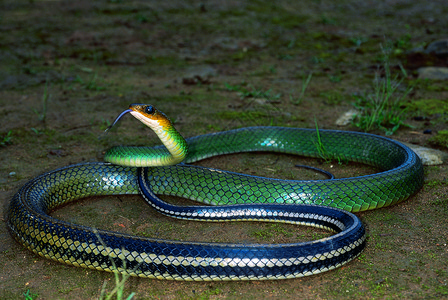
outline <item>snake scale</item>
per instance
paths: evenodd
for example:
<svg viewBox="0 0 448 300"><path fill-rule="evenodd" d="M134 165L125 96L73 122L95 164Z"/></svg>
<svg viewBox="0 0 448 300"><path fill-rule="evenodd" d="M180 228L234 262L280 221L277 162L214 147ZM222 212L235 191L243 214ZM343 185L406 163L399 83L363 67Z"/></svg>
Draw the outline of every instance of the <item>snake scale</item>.
<svg viewBox="0 0 448 300"><path fill-rule="evenodd" d="M366 232L360 220L352 213L393 205L415 194L423 185L423 167L417 155L405 145L387 138L364 133L329 130L317 130L279 127L251 127L198 136L184 140L176 131L167 117L151 105L133 104L114 121L128 112L152 129L162 141L163 147L114 147L105 154L106 163L98 162L78 164L45 173L29 181L14 195L8 210L7 223L13 236L20 243L38 255L71 265L144 277L181 280L253 280L293 278L315 274L339 267L358 256L366 245ZM194 220L225 221L235 220L281 222L319 227L335 232L332 236L315 241L284 244L251 244L231 243L225 244L172 241L134 236L92 228L59 220L48 214L61 205L86 197L99 195L137 194L141 194L150 205L162 213L174 217ZM316 157L322 155L316 143L324 145L327 153L340 159L368 164L381 169L379 173L363 176L329 180L283 180L252 176L184 164L222 154L253 151L269 151ZM191 199L208 205L180 207L162 201L155 194L173 195Z"/></svg>

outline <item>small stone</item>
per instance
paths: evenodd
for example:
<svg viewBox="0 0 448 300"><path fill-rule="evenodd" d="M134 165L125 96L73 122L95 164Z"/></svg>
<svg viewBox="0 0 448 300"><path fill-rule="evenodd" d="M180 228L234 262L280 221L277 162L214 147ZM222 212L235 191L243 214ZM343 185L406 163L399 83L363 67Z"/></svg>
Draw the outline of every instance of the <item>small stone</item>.
<svg viewBox="0 0 448 300"><path fill-rule="evenodd" d="M253 101L258 104L263 105L267 104L270 102L266 99L262 98L254 98Z"/></svg>
<svg viewBox="0 0 448 300"><path fill-rule="evenodd" d="M374 284L379 285L385 282L385 279L380 279L374 282L376 283Z"/></svg>
<svg viewBox="0 0 448 300"><path fill-rule="evenodd" d="M438 165L442 164L447 161L448 161L448 153L441 151L421 146L402 142L404 144L410 148L421 158L423 165Z"/></svg>
<svg viewBox="0 0 448 300"><path fill-rule="evenodd" d="M353 109L346 112L336 120L335 124L338 126L346 126L350 124L359 112L357 110Z"/></svg>
<svg viewBox="0 0 448 300"><path fill-rule="evenodd" d="M442 39L433 42L428 45L424 51L424 52L429 54L433 54L441 58L448 57L448 39Z"/></svg>
<svg viewBox="0 0 448 300"><path fill-rule="evenodd" d="M422 79L443 80L448 80L448 68L444 67L423 67L418 69L419 78Z"/></svg>
<svg viewBox="0 0 448 300"><path fill-rule="evenodd" d="M68 155L69 154L65 151L61 149L50 149L49 151L48 149L47 156L48 158L55 157L63 157Z"/></svg>
<svg viewBox="0 0 448 300"><path fill-rule="evenodd" d="M413 119L416 121L426 121L429 119L425 116L415 116Z"/></svg>
<svg viewBox="0 0 448 300"><path fill-rule="evenodd" d="M217 72L213 67L209 66L195 66L197 67L192 67L187 70L185 75L182 78L182 83L188 85L192 85L200 83L203 84L207 84L211 83L210 79L218 74L217 73Z"/></svg>

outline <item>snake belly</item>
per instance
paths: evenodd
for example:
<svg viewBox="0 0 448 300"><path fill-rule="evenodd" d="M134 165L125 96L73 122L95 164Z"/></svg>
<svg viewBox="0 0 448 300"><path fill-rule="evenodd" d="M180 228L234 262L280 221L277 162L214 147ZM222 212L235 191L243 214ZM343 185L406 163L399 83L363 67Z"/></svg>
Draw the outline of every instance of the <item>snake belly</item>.
<svg viewBox="0 0 448 300"><path fill-rule="evenodd" d="M72 265L151 278L186 280L251 280L294 278L318 273L336 268L355 258L365 247L365 230L358 218L348 211L356 212L383 207L397 203L416 193L423 185L423 169L420 159L411 149L390 139L369 134L341 131L319 130L320 140L326 152L341 159L373 165L383 171L372 175L332 180L297 181L264 178L181 164L173 166L144 168L123 167L105 163L88 163L70 166L43 174L26 183L13 198L8 211L7 222L13 236L22 244L35 253L53 260ZM336 232L333 236L312 242L283 244L223 244L171 241L139 237L96 229L55 219L48 214L59 206L88 196L101 195L137 194L140 190L152 206L165 214L186 219L211 219L215 221L240 220L257 220L283 222L321 227ZM187 140L189 150L186 163L217 155L251 151L270 151L317 157L321 155L316 146L317 135L315 130L272 127L252 127L194 137ZM176 195L209 204L230 206L200 206L192 210L158 202L155 194ZM137 155L165 151L162 147L130 149Z"/></svg>

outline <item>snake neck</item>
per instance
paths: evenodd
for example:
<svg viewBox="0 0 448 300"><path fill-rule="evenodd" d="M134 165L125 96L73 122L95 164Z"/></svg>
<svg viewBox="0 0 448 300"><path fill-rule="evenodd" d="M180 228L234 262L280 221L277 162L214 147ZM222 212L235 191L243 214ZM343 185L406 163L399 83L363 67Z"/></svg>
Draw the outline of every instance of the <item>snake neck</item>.
<svg viewBox="0 0 448 300"><path fill-rule="evenodd" d="M186 141L170 122L168 125L155 127L151 127L168 151L168 153L162 154L157 157L159 158L154 157L154 166L162 166L173 165L181 162L186 158L187 152L188 147Z"/></svg>

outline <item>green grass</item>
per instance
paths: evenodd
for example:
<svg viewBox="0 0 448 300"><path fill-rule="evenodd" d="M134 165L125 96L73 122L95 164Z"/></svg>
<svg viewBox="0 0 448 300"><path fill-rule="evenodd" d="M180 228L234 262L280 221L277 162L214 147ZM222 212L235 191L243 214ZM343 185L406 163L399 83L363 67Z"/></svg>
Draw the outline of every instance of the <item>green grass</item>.
<svg viewBox="0 0 448 300"><path fill-rule="evenodd" d="M101 91L106 89L106 87L99 85L98 80L98 74L96 71L87 81L83 80L78 74L73 82L78 83L82 86L81 87L87 90L96 91Z"/></svg>
<svg viewBox="0 0 448 300"><path fill-rule="evenodd" d="M310 74L305 78L303 78L302 83L301 91L299 96L297 97L299 98L294 99L290 93L290 96L289 94L291 103L295 105L299 105L302 101L304 97L306 90L309 84L312 77L312 73L308 73Z"/></svg>
<svg viewBox="0 0 448 300"><path fill-rule="evenodd" d="M429 143L435 146L442 148L448 149L448 130L440 130L437 134L437 135L431 138L430 137Z"/></svg>
<svg viewBox="0 0 448 300"><path fill-rule="evenodd" d="M422 99L416 100L409 104L409 109L419 115L430 116L436 114L442 114L442 115L448 111L448 104L446 100L434 99L429 99L426 98Z"/></svg>
<svg viewBox="0 0 448 300"><path fill-rule="evenodd" d="M247 98L260 98L270 100L277 100L281 98L282 94L280 93L274 94L271 89L265 91L260 89L255 88L254 86L243 82L242 84L238 85L231 85L227 83L224 84L225 89L229 91L233 91L238 93L242 99Z"/></svg>
<svg viewBox="0 0 448 300"><path fill-rule="evenodd" d="M319 129L316 118L315 117L316 138L317 140L313 142L315 145L318 152L319 157L325 162L328 163L332 162L333 160L337 160L338 164L342 164L345 160L340 156L336 154L330 153L326 148L321 138Z"/></svg>
<svg viewBox="0 0 448 300"><path fill-rule="evenodd" d="M99 300L110 300L115 295L117 300L123 300L121 299L130 300L136 295L134 291L125 298L124 291L126 281L129 279L130 275L126 274L122 274L118 272L115 263L113 259L110 260L113 266L114 272L115 285L111 292L106 293L106 287L107 283L106 280L103 284L100 295ZM99 240L105 249L109 249L106 245L102 240L98 233L96 233ZM124 268L127 267L124 261ZM112 251L111 249L107 251Z"/></svg>
<svg viewBox="0 0 448 300"><path fill-rule="evenodd" d="M207 290L201 293L194 297L194 299L201 300L205 300L210 299L210 297L221 294L222 292L222 290L218 288L213 289Z"/></svg>
<svg viewBox="0 0 448 300"><path fill-rule="evenodd" d="M48 79L45 84L44 93L42 99L42 110L40 113L38 110L34 109L32 109L34 113L38 116L39 121L46 123L45 122L47 113L47 109L48 101L50 100L51 96L48 91Z"/></svg>
<svg viewBox="0 0 448 300"><path fill-rule="evenodd" d="M320 135L319 129L318 126L317 121L315 118L315 123L317 142L316 140L315 145L319 154L320 157L325 161L331 160L325 147L322 142Z"/></svg>
<svg viewBox="0 0 448 300"><path fill-rule="evenodd" d="M6 146L10 144L11 144L12 136L12 132L11 130L9 131L4 135L0 137L0 145L1 147Z"/></svg>
<svg viewBox="0 0 448 300"><path fill-rule="evenodd" d="M340 93L336 91L329 91L325 92L322 92L318 95L323 98L328 105L340 105L343 100L343 95Z"/></svg>
<svg viewBox="0 0 448 300"><path fill-rule="evenodd" d="M402 85L404 78L398 80L398 75L393 78L390 70L388 50L383 50L383 64L385 75L384 80L376 74L373 85L373 92L355 96L356 101L355 106L360 112L353 121L355 126L366 132L376 130L380 130L384 131L386 135L391 135L397 131L402 126L409 126L404 123L405 116L404 100L413 89L413 87L408 87L401 93L399 87ZM402 73L406 76L406 72L402 68Z"/></svg>
<svg viewBox="0 0 448 300"><path fill-rule="evenodd" d="M37 299L38 295L31 292L30 291L28 288L27 292L23 293L23 295L25 298L25 300L33 300Z"/></svg>
<svg viewBox="0 0 448 300"><path fill-rule="evenodd" d="M123 300L121 299L130 300L135 296L135 292L130 293L128 297L124 298L124 288L126 280L129 278L129 275L121 275L117 273L114 273L115 281L115 286L111 292L107 293L106 292L106 288L107 282L104 282L104 283L102 287L101 294L99 299L102 300L110 300L115 294L117 300Z"/></svg>

